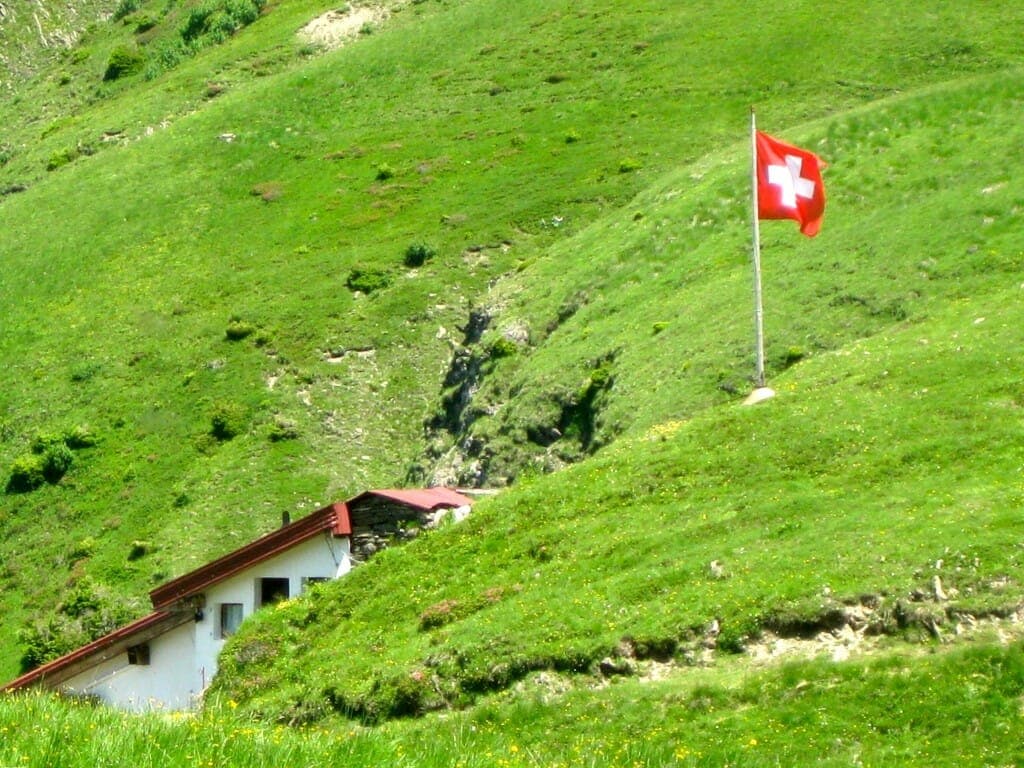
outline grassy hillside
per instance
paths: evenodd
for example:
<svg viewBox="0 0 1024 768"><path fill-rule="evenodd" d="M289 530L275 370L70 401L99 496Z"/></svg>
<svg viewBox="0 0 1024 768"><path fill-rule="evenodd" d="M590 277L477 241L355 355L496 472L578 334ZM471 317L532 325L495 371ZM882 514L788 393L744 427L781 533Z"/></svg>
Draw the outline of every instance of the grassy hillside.
<svg viewBox="0 0 1024 768"><path fill-rule="evenodd" d="M181 721L159 716L129 717L101 709L31 697L0 701L0 758L11 764L42 768L57 763L71 767L124 765L192 766L208 762L214 744L216 763L244 768L268 765L321 765L326 753L336 762L356 765L435 766L600 766L825 765L1012 765L1023 758L1015 731L1019 721L1019 692L1024 679L1021 650L990 646L923 657L895 655L879 660L836 665L829 662L802 662L744 673L732 668L690 674L690 680L621 681L601 689L557 693L557 688L534 686L514 698L494 698L473 712L415 721L399 721L377 728L265 728L224 712Z"/></svg>
<svg viewBox="0 0 1024 768"><path fill-rule="evenodd" d="M340 582L257 621L232 643L217 695L259 718L294 724L348 716L368 722L439 708L474 706L460 723L491 722L505 735L521 718L564 729L513 692L549 670L586 681L606 656L624 665L700 661L706 644L737 652L764 631L807 634L863 614L873 632L946 637L980 617L1008 614L1020 603L1020 368L1012 357L1019 325L1022 187L1017 178L1022 78L1015 3L915 7L781 2L753 21L747 4L632 3L442 2L393 3L390 17L332 52L302 41L295 32L326 7L301 0L272 4L234 34L167 58L197 4L152 2L93 25L52 63L41 53L1 106L0 289L0 478L9 490L0 497L0 677L18 671L21 627L47 622L70 593L102 602L107 623L143 609L145 590L273 527L283 509L296 514L370 486L438 481L511 486L468 521L384 556ZM780 396L754 409L737 407L752 377L746 116L754 103L761 127L822 154L830 202L822 235L806 241L786 222L763 227L769 376ZM758 764L747 750L798 674L864 702L854 680L871 667L768 672L742 752L694 736L703 714L642 748L610 736L606 765L632 755L643 764ZM579 690L570 706L628 712L627 699L703 700L686 677L652 694L632 682L593 699ZM913 724L899 742L880 737L872 760L953 758ZM419 743L418 725L367 732L367 756ZM118 46L142 51L144 65L120 78L103 80ZM1016 649L937 659L943 665L1014 663ZM479 764L518 744L467 736ZM558 761L590 741L583 735L528 759ZM716 702L749 696L705 669ZM23 12L3 46L31 32ZM1001 702L985 728L1002 728Z"/></svg>

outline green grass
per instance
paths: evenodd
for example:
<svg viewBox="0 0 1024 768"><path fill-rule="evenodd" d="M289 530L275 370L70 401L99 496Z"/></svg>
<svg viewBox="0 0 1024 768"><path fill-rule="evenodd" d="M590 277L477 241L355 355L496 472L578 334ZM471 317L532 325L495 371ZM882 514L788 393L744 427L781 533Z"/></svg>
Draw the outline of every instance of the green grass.
<svg viewBox="0 0 1024 768"><path fill-rule="evenodd" d="M277 722L376 720L441 705L455 707L449 741L472 766L531 760L536 764L680 764L853 762L853 730L865 764L957 761L966 755L917 719L900 734L844 719L819 739L792 738L767 755L771 718L794 697L773 687L790 672L766 672L762 699L730 680L733 658L699 674L722 708L690 730L640 745L626 726L656 699L691 695L629 682L604 693L572 692L568 711L613 723L605 745L583 730L544 749L545 729L572 729L515 686L550 669L580 681L627 639L641 652L688 662L712 618L721 622L720 649L735 650L764 629L809 628L843 604L880 599L877 629L919 640L935 622L949 635L959 613L1007 613L1020 603L1020 368L1013 357L1020 325L1020 213L1021 10L1007 2L929 8L778 1L754 20L746 3L578 3L429 0L400 7L382 27L336 52L314 52L293 33L325 7L310 0L277 2L243 31L170 67L101 82L113 49L171 39L191 3L143 5L159 24L140 36L130 24L96 20L107 7L82 5L83 36L62 54L29 45L35 22L17 2L0 54L20 57L0 107L0 189L28 188L0 197L0 481L39 436L87 429L98 442L78 449L61 481L0 498L0 678L18 671L17 629L48 614L85 576L140 613L147 589L320 504L376 486L425 481L440 469L461 482L513 483L467 522L387 554L338 583L257 621L234 641L217 688L249 716ZM830 202L821 236L806 241L786 222L762 227L769 376L778 397L752 410L737 407L753 376L745 122L754 103L761 127L822 154ZM119 743L145 764L149 739L178 760L198 760L197 742L227 743L234 728L254 728L267 752L227 751L238 765L305 761L328 745L367 763L395 758L399 743L409 764L452 764L448 745L423 747L438 719L360 730L354 743L243 724L216 712L184 725L146 718ZM867 686L897 659L833 670L811 666L817 708L883 706L887 693ZM1016 651L908 660L905 679L938 675L934 697L955 697L957 664L1014 663ZM444 413L457 394L446 373L472 311L492 320L465 352L480 376L464 411ZM77 728L123 728L117 715L33 700L13 705ZM971 753L980 765L1016 760L992 702ZM938 574L952 600L912 601ZM434 255L418 267L405 263L411 246L428 243ZM60 730L30 729L55 750ZM436 426L457 417L456 434Z"/></svg>
<svg viewBox="0 0 1024 768"><path fill-rule="evenodd" d="M304 729L265 726L238 718L226 704L222 713L186 718L159 715L128 716L86 705L30 695L0 701L0 760L9 765L42 766L199 766L322 765L325 753L334 761L358 765L435 766L717 766L928 764L938 766L1013 764L1023 758L1015 734L1020 718L1019 692L1024 681L1024 657L1019 643L1007 648L979 647L917 656L897 656L855 663L795 662L777 668L743 672L733 669L712 674L705 670L653 682L618 681L600 690L563 690L562 682L552 676L531 678L517 697L494 697L474 712L394 722L377 729L365 729L340 723Z"/></svg>
<svg viewBox="0 0 1024 768"><path fill-rule="evenodd" d="M528 483L481 506L471 521L386 556L325 589L321 596L259 618L232 644L216 685L270 717L320 717L334 709L371 719L399 712L406 702L401 683L416 673L434 676L436 683L413 690L413 709L470 703L480 691L504 688L533 669L587 670L627 640L686 659L702 639L702 628L716 618L721 624L720 646L735 649L766 626L814 625L827 612L875 596L883 605L874 618L878 631L897 632L901 610L922 610L952 631L956 611L981 615L1020 602L1020 487L1014 482L1023 458L1013 438L1020 426L1002 416L1019 392L1016 373L1005 356L1016 328L1018 288L963 305L938 321L925 321L829 355L775 381L780 393L773 402L753 409L733 407L654 429L644 437L620 441L586 463ZM912 604L911 592L927 592L935 575L959 593L951 604ZM423 631L421 615L447 602L455 620L436 630ZM715 579L708 568L713 559L723 564L728 578ZM910 637L926 633L918 624Z"/></svg>

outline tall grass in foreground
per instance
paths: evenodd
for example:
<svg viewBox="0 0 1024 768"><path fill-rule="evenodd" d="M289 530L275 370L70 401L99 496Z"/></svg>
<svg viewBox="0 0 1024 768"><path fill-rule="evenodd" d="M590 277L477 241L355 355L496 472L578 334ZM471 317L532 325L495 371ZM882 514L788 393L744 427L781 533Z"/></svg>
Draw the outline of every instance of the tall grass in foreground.
<svg viewBox="0 0 1024 768"><path fill-rule="evenodd" d="M52 767L153 766L422 766L638 766L913 765L946 766L1019 764L1024 757L1020 736L1024 682L1024 647L963 648L921 656L899 655L858 663L802 662L745 674L733 669L697 670L659 682L624 681L599 691L578 690L556 695L560 681L549 676L530 679L519 697L499 696L466 713L392 722L378 729L358 729L344 723L302 730L256 725L237 718L231 706L195 717L166 715L128 716L90 705L36 695L0 699L0 765Z"/></svg>

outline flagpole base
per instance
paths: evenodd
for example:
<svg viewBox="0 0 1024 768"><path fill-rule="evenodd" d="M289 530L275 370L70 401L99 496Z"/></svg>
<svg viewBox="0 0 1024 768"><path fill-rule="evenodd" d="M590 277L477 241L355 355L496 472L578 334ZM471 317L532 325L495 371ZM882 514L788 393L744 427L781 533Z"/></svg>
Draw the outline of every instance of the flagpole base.
<svg viewBox="0 0 1024 768"><path fill-rule="evenodd" d="M775 397L775 391L767 386L754 389L743 402L744 405L753 405Z"/></svg>

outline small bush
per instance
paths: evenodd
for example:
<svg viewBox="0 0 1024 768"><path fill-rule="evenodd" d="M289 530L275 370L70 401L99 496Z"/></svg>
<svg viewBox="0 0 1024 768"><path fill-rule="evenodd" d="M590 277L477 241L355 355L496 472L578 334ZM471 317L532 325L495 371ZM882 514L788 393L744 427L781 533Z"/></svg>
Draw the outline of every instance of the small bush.
<svg viewBox="0 0 1024 768"><path fill-rule="evenodd" d="M131 543L129 552L127 556L128 561L133 562L155 551L155 547L151 542L143 540L136 540Z"/></svg>
<svg viewBox="0 0 1024 768"><path fill-rule="evenodd" d="M489 355L491 359L496 359L513 356L518 352L518 345L513 341L504 337L500 337L493 342L489 347L490 353Z"/></svg>
<svg viewBox="0 0 1024 768"><path fill-rule="evenodd" d="M210 417L211 428L209 434L216 440L222 442L232 439L245 431L247 416L245 408L235 403L219 403L214 407Z"/></svg>
<svg viewBox="0 0 1024 768"><path fill-rule="evenodd" d="M43 475L46 481L50 483L57 483L71 467L74 461L73 451L62 441L51 445L41 454L42 458L41 466Z"/></svg>
<svg viewBox="0 0 1024 768"><path fill-rule="evenodd" d="M80 153L77 147L69 147L55 151L50 157L46 167L48 171L54 171L68 164L79 157Z"/></svg>
<svg viewBox="0 0 1024 768"><path fill-rule="evenodd" d="M623 174L637 171L642 167L642 163L637 159L632 157L622 158L619 164L618 171Z"/></svg>
<svg viewBox="0 0 1024 768"><path fill-rule="evenodd" d="M252 335L257 329L253 324L240 320L231 320L225 331L225 338L230 341L240 341Z"/></svg>
<svg viewBox="0 0 1024 768"><path fill-rule="evenodd" d="M184 41L197 47L210 43L214 44L222 42L240 29L252 23L257 19L264 4L264 0L209 0L194 7L188 12L185 21L179 29L179 34Z"/></svg>
<svg viewBox="0 0 1024 768"><path fill-rule="evenodd" d="M19 630L18 639L22 649L21 668L24 672L103 636L126 623L132 616L132 611L128 604L113 597L107 589L86 579L81 579L75 584L70 592L54 612L47 607L48 616L37 616Z"/></svg>
<svg viewBox="0 0 1024 768"><path fill-rule="evenodd" d="M121 0L114 12L112 17L114 21L118 21L137 11L142 6L142 0Z"/></svg>
<svg viewBox="0 0 1024 768"><path fill-rule="evenodd" d="M28 454L15 459L11 466L10 473L6 487L7 493L24 493L32 491L41 486L45 481L42 458L34 454Z"/></svg>
<svg viewBox="0 0 1024 768"><path fill-rule="evenodd" d="M300 434L298 429L295 423L282 417L275 417L274 421L270 427L268 435L270 441L277 442L297 439Z"/></svg>
<svg viewBox="0 0 1024 768"><path fill-rule="evenodd" d="M74 545L68 552L68 558L72 561L78 561L92 556L96 548L96 540L92 537L86 537Z"/></svg>
<svg viewBox="0 0 1024 768"><path fill-rule="evenodd" d="M134 25L134 33L138 35L146 32L156 27L159 22L158 18L149 14L142 13L125 20L125 23Z"/></svg>
<svg viewBox="0 0 1024 768"><path fill-rule="evenodd" d="M782 363L783 368L787 368L799 362L805 358L806 354L805 350L798 346L789 346L786 350L783 356Z"/></svg>
<svg viewBox="0 0 1024 768"><path fill-rule="evenodd" d="M377 166L375 178L379 181L384 181L392 179L395 175L395 169L390 165L386 163L382 163Z"/></svg>
<svg viewBox="0 0 1024 768"><path fill-rule="evenodd" d="M386 271L375 268L354 268L350 273L346 281L346 286L353 291L357 291L368 294L386 287L390 284L390 277Z"/></svg>
<svg viewBox="0 0 1024 768"><path fill-rule="evenodd" d="M92 362L82 362L73 367L70 374L70 380L75 383L81 383L90 380L102 368L99 364Z"/></svg>
<svg viewBox="0 0 1024 768"><path fill-rule="evenodd" d="M103 77L104 81L113 81L140 71L145 64L146 60L145 54L136 48L123 45L117 47L112 51Z"/></svg>
<svg viewBox="0 0 1024 768"><path fill-rule="evenodd" d="M45 482L58 483L74 463L73 450L93 446L99 441L86 426L78 426L59 434L42 433L35 436L30 447L31 453L21 456L13 462L6 489L7 493L22 493L31 491L41 486Z"/></svg>
<svg viewBox="0 0 1024 768"><path fill-rule="evenodd" d="M82 425L78 425L66 431L63 435L63 439L65 443L70 449L75 450L96 446L99 441L99 437L88 426Z"/></svg>
<svg viewBox="0 0 1024 768"><path fill-rule="evenodd" d="M421 266L436 255L436 250L426 243L421 242L408 245L404 255L404 264L408 267L417 267Z"/></svg>
<svg viewBox="0 0 1024 768"><path fill-rule="evenodd" d="M191 54L187 45L179 38L173 38L164 41L150 51L150 59L144 74L147 79L153 79L163 71L172 69Z"/></svg>

